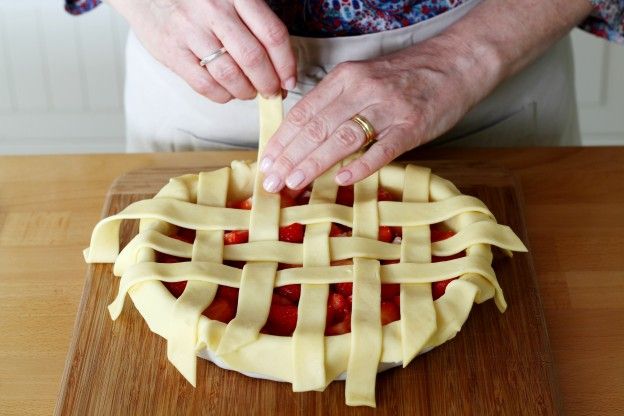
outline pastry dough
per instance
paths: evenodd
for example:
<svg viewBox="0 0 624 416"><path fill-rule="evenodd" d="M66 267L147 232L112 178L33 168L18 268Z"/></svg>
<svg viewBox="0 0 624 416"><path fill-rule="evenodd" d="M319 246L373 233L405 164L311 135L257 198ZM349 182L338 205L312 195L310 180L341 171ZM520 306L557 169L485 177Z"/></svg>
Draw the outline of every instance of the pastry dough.
<svg viewBox="0 0 624 416"><path fill-rule="evenodd" d="M236 161L229 167L210 172L173 178L153 199L135 202L116 215L101 220L94 229L89 248L84 251L86 262L115 263L113 273L121 277L118 295L108 308L114 320L121 313L127 293L153 332L168 340L168 358L191 384L196 385L196 355L209 358L221 366L256 376L293 383L294 391L321 390L338 377L346 375L346 402L350 405L375 406L375 380L377 371L402 363L405 367L415 356L453 338L464 323L474 303L493 298L502 313L507 306L491 265L491 244L508 251L527 251L510 228L499 224L481 200L461 194L453 184L418 166L390 165L355 185L355 199L353 208L334 203L338 189L333 180L338 165L314 181L309 205L280 209L280 195L265 192L255 163ZM259 333L268 316L273 288L290 284L301 284L297 326L292 338ZM352 331L342 335L324 336L325 320L329 283L353 282ZM201 312L212 301L218 284L241 289L236 317L228 325L204 317ZM401 283L401 320L382 326L380 322L380 284ZM260 152L281 121L281 99L260 99L261 117ZM307 225L303 244L278 241L279 226L297 222ZM119 232L121 220L140 219L140 233L119 253ZM378 225L404 227L401 245L377 241ZM428 225L441 222L457 233L451 238L431 244ZM249 243L223 246L223 231L249 229ZM193 245L171 238L172 226L198 230ZM445 295L433 301L430 283L459 276L447 286ZM352 237L328 237L332 221L354 228ZM183 294L177 300L160 282L189 281ZM169 264L155 263L155 251L191 259L187 262ZM226 208L226 200L240 200L253 195L252 211ZM401 202L376 200L379 185L403 197ZM466 257L432 264L432 256L449 256L466 250ZM242 270L222 264L224 260L247 261ZM278 262L304 265L277 271ZM353 259L353 265L331 265L332 260ZM380 260L396 260L400 263L380 265Z"/></svg>

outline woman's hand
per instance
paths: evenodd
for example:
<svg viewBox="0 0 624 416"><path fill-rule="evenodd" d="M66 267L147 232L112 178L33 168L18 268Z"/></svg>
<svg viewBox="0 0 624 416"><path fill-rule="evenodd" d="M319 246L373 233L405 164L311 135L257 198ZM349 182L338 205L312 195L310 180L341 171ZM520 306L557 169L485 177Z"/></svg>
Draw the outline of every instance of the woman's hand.
<svg viewBox="0 0 624 416"><path fill-rule="evenodd" d="M376 141L364 155L352 161L338 172L335 180L341 185L348 185L365 178L401 154L436 137L452 127L476 101L474 89L486 89L488 85L478 86L479 78L467 83L467 74L458 68L462 63L457 49L433 39L419 45L374 60L343 63L334 68L319 85L292 108L264 151L261 168L266 174L264 188L271 192L279 191L284 185L292 189L301 189L334 164L360 149L365 141L364 130L350 118L358 114L367 119L374 127L377 133Z"/></svg>
<svg viewBox="0 0 624 416"><path fill-rule="evenodd" d="M252 99L259 93L266 96L274 95L283 89L291 89L295 86L296 64L286 27L272 11L263 0L248 0L244 2L233 0L108 0L112 5L125 17L146 49L158 60L180 76L197 92L218 103L225 103L233 98ZM209 63L205 69L199 65L200 60L223 46L228 52Z"/></svg>
<svg viewBox="0 0 624 416"><path fill-rule="evenodd" d="M351 184L366 177L404 152L437 137L455 125L470 108L488 95L500 82L521 70L590 14L592 6L588 0L484 0L481 4L440 35L393 54L368 61L350 62L339 65L310 93L294 106L265 149L260 169L266 173L264 188L275 193L286 185L292 189L301 189L334 164L358 150L365 141L364 131L350 119L358 113L369 120L377 132L377 140L366 153L338 171L335 181L342 185Z"/></svg>

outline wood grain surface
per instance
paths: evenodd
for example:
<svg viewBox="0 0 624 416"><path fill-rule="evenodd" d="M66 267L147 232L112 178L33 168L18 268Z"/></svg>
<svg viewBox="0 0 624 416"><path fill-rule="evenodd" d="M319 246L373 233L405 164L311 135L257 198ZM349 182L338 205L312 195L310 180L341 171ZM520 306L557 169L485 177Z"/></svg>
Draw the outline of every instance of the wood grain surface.
<svg viewBox="0 0 624 416"><path fill-rule="evenodd" d="M93 265L89 269L56 413L60 415L107 414L151 415L156 414L312 414L370 414L372 409L347 407L344 403L344 382L334 382L322 393L293 393L290 384L253 379L231 371L225 371L203 360L198 360L198 388L191 387L166 359L166 341L149 331L141 316L131 307L127 307L121 319L111 323L106 307L115 296L119 280L111 275L111 265ZM468 411L478 414L556 414L560 405L544 318L529 254L520 254L511 259L498 257L494 264L510 307L504 315L500 315L492 301L475 307L466 325L456 338L439 348L418 358L405 369L393 369L378 377L376 413L386 415L404 414L435 415L455 414ZM527 242L520 194L514 177L496 166L463 162L424 162L432 167L434 172L455 182L464 193L476 196L485 202L501 223L508 224ZM118 179L112 187L105 202L104 216L116 213L132 202L150 197L172 177L189 172L181 169L148 169L130 173ZM127 242L136 232L136 221L126 223L122 231L122 241Z"/></svg>
<svg viewBox="0 0 624 416"><path fill-rule="evenodd" d="M407 156L414 159L442 159L490 161L509 169L519 177L525 197L525 218L565 415L621 415L624 411L624 322L624 311L624 147L614 148L441 149L421 150ZM0 415L50 415L54 409L85 279L85 266L81 252L88 244L91 231L100 216L106 193L115 178L128 171L148 167L179 167L192 172L198 166L218 166L235 159L255 159L255 152L221 152L36 156L0 156L0 334Z"/></svg>

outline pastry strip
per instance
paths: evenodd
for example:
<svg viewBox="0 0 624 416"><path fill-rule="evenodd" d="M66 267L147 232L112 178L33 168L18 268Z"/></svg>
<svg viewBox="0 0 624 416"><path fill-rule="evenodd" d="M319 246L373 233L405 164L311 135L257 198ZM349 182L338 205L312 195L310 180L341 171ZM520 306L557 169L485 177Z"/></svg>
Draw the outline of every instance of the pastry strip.
<svg viewBox="0 0 624 416"><path fill-rule="evenodd" d="M380 285L379 262L371 259L354 258L354 276L351 327L351 340L350 351L347 368L347 375L345 389L346 403L352 406L365 405L375 407L375 384L378 366L381 357L382 339L382 330L380 318Z"/></svg>
<svg viewBox="0 0 624 416"><path fill-rule="evenodd" d="M280 198L279 194L270 193L264 190L262 184L265 176L259 171L256 173L252 196L253 200L249 225L249 241L278 241L279 237L280 209ZM281 97L275 97L267 99L259 97L260 126L259 145L259 155L263 152L265 145L280 125L282 118L282 102Z"/></svg>
<svg viewBox="0 0 624 416"><path fill-rule="evenodd" d="M401 339L403 364L404 368L419 353L436 329L436 319L430 283L401 284L400 297L401 327L402 335ZM401 255L401 262L410 263L431 263L431 238L429 225L421 225L419 226L407 226L402 228ZM408 165L405 170L403 197L403 202L429 202L430 169L416 166Z"/></svg>
<svg viewBox="0 0 624 416"><path fill-rule="evenodd" d="M297 325L292 337L293 379L293 391L303 391L323 389L327 383L325 368L325 342L324 337L329 289L329 284L301 284L301 294L298 306L298 316ZM331 223L310 224L306 226L302 247L303 255L303 267L330 266L329 234L331 227ZM335 201L338 187L333 179L339 167L338 165L330 169L314 181L309 204L326 203Z"/></svg>
<svg viewBox="0 0 624 416"><path fill-rule="evenodd" d="M348 405L360 405L375 406L375 383L378 366L381 354L382 340L382 333L380 313L381 290L380 265L378 260L355 257L353 261L353 284L351 330L351 344L348 362L345 390L346 401ZM377 240L379 227L377 207L378 179L378 174L376 173L355 184L354 189L354 207L353 236L362 237Z"/></svg>
<svg viewBox="0 0 624 416"><path fill-rule="evenodd" d="M239 294L239 304L235 318L228 325L225 333L217 350L217 355L222 355L230 353L255 340L268 318L277 267L277 262L265 262L249 262L244 265ZM257 171L253 187L253 200L249 224L249 242L259 241L276 242L279 236L280 206L280 195L266 192L262 185L263 175ZM282 106L281 97L266 99L259 97L260 121L259 153L261 153L269 139L277 129L282 120Z"/></svg>
<svg viewBox="0 0 624 416"><path fill-rule="evenodd" d="M471 246L478 244L494 245L500 248L521 252L525 252L526 248L509 227L490 221L480 221L468 225L452 237L431 244L431 253L436 256L449 256L462 251ZM303 264L303 249L301 244L278 241L276 242L256 242L224 246L224 260L249 261L271 260L289 264ZM145 248L150 248L163 253L184 258L191 258L192 245L152 230L145 230L134 238L121 252L114 265L114 274L120 276L126 268L136 263L138 250ZM358 237L329 237L330 256L334 261L356 257L373 257L383 260L391 260L400 258L402 246Z"/></svg>
<svg viewBox="0 0 624 416"><path fill-rule="evenodd" d="M271 262L254 262L244 265L240 286L238 307L236 316L228 325L215 354L224 355L232 352L256 340L260 330L264 325L268 316L270 307L277 263Z"/></svg>
<svg viewBox="0 0 624 416"><path fill-rule="evenodd" d="M121 278L118 293L115 299L109 306L112 318L116 319L121 312L125 295L133 286L152 280L175 282L185 280L196 280L221 284L232 287L239 287L241 279L241 270L236 268L216 263L206 262L189 262L170 264L143 262L130 267ZM444 280L469 273L479 274L495 288L499 285L495 280L495 275L488 260L479 256L468 256L444 262L424 264L414 263L401 263L384 265L380 267L380 274L382 283L428 283ZM275 283L276 287L292 284L302 283L327 284L353 281L353 265L348 265L340 266L285 269L277 272Z"/></svg>
<svg viewBox="0 0 624 416"><path fill-rule="evenodd" d="M163 221L186 228L195 228L199 230L232 230L249 229L250 211L229 208L207 207L167 198L160 198L136 202L130 205L120 213L104 219L98 223L93 231L90 248L84 251L85 258L89 263L114 262L119 252L119 231L120 221L126 219L153 219ZM478 212L493 216L481 201L471 196L459 195L442 201L427 203L406 203L383 201L379 203L379 224L391 226L406 226L425 225L441 222L464 213ZM296 206L282 209L279 225L283 226L297 222L304 224L335 222L353 228L352 213L354 209L336 204L318 204L312 205ZM265 202L279 207L279 196L270 194L254 198L254 208L251 215L257 215L255 220L263 231L259 234L250 230L250 242L257 236L277 236L278 231L267 232L264 220L270 223L275 220L275 214L265 212Z"/></svg>
<svg viewBox="0 0 624 416"><path fill-rule="evenodd" d="M185 378L194 386L196 385L196 358L197 328L200 316L213 300L216 294L218 285L214 283L190 280L182 294L175 302L171 312L170 323L170 328L167 346L167 356ZM229 169L222 169L217 171L201 173L199 175L197 194L197 203L201 205L208 205L222 207L226 206L226 201L229 178ZM198 230L193 244L192 261L204 261L222 263L223 259L223 230Z"/></svg>
<svg viewBox="0 0 624 416"><path fill-rule="evenodd" d="M189 281L195 280L220 284L239 288L242 274L241 270L233 267L211 262L187 262L168 264L164 263L144 262L139 262L126 270L120 280L118 293L116 297L108 307L110 313L113 320L117 319L123 308L125 296L131 288L142 283L155 280L170 282Z"/></svg>

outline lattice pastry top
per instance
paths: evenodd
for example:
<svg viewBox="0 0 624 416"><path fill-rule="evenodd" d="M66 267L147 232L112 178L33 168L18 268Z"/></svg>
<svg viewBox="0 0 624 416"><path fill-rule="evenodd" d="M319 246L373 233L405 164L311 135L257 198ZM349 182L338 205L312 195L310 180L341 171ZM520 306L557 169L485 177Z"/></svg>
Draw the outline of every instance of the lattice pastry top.
<svg viewBox="0 0 624 416"><path fill-rule="evenodd" d="M333 179L337 166L313 182L308 204L280 208L280 195L265 193L255 163L233 162L231 167L172 179L153 199L135 202L119 213L97 223L84 258L89 262L114 262L114 274L121 277L118 296L108 308L114 320L121 313L127 293L152 330L168 340L168 358L189 382L196 383L196 355L203 356L226 368L261 377L291 382L294 391L322 390L333 380L346 375L346 402L350 405L375 405L375 381L377 372L392 365L407 364L418 354L446 342L459 331L474 304L493 298L502 312L507 306L491 265L491 244L507 250L527 251L523 244L508 227L497 224L489 209L476 198L461 194L453 184L431 173L429 169L411 165L390 165L355 185L353 207L335 203L339 190ZM274 288L301 285L297 298L296 327L290 336L271 335L262 330L271 312ZM329 286L352 282L350 332L326 336ZM235 316L227 324L202 315L216 299L218 287L239 288ZM400 319L382 326L382 286L400 285ZM261 102L261 146L276 128L281 116L281 100L269 100ZM119 254L119 230L122 219L141 219L139 233ZM294 223L306 225L302 243L279 241L279 228ZM224 245L224 230L249 230L248 243ZM392 243L378 240L379 226L398 227L403 236ZM430 224L443 224L454 235L441 241L431 242ZM438 300L433 298L431 284L456 277ZM194 240L184 241L172 237L178 228L196 230ZM254 196L251 210L228 207L228 203ZM177 298L163 285L184 280L188 282ZM351 228L351 235L331 237L332 223ZM158 263L158 253L191 260L174 263ZM389 191L398 201L378 201L378 188ZM432 263L432 258L452 256L464 252L465 256ZM301 266L278 269L278 263Z"/></svg>

